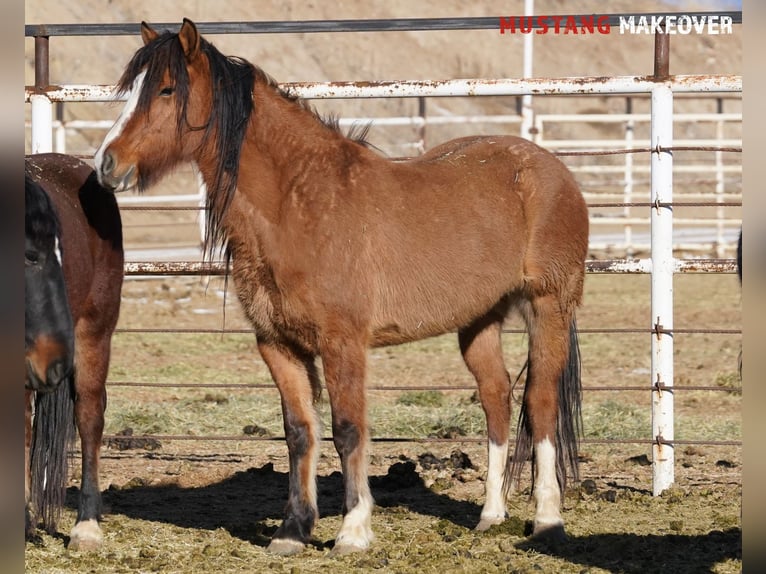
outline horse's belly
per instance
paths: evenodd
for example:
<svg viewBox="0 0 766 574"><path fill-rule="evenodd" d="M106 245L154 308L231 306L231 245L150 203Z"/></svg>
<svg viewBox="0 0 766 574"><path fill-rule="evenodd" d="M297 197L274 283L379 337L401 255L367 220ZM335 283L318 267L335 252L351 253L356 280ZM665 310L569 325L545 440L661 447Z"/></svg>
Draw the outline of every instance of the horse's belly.
<svg viewBox="0 0 766 574"><path fill-rule="evenodd" d="M382 346L402 343L431 337L454 331L468 325L494 308L509 294L520 288L522 284L522 273L505 270L505 273L487 274L477 277L457 279L436 283L425 282L408 289L382 296L373 314L371 330L371 346Z"/></svg>

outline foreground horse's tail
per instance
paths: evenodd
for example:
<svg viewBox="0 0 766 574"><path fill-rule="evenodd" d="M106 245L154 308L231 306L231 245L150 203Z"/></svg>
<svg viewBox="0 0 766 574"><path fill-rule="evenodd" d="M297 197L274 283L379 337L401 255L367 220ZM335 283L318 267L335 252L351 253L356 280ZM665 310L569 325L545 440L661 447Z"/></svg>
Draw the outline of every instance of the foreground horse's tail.
<svg viewBox="0 0 766 574"><path fill-rule="evenodd" d="M558 388L558 408L556 434L555 438L557 479L563 497L567 482L567 471L577 482L579 478L578 449L582 428L581 401L582 390L581 383L581 365L579 345L576 323L573 317L569 329L569 354L567 362L559 377ZM505 489L509 491L520 482L520 476L525 462L532 459L533 453L532 435L524 397L520 410L515 450L506 468ZM535 465L532 463L532 487L535 483Z"/></svg>
<svg viewBox="0 0 766 574"><path fill-rule="evenodd" d="M74 440L76 432L74 417L74 389L73 380L67 379L53 392L36 394L30 453L31 481L30 488L30 498L37 520L42 522L43 528L50 534L54 533L64 505L68 475L69 449Z"/></svg>

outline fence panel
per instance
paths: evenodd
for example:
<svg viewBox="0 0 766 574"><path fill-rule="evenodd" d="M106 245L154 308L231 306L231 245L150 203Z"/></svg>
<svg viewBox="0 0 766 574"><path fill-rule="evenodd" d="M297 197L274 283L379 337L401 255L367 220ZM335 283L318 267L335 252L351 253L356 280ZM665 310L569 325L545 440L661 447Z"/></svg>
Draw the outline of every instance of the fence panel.
<svg viewBox="0 0 766 574"><path fill-rule="evenodd" d="M673 101L676 94L715 93L741 93L742 83L739 75L698 76L667 75L667 60L655 60L655 74L651 77L604 77L501 79L463 79L439 81L406 81L293 83L282 86L303 98L376 98L470 96L585 95L645 94L651 97L650 140L645 149L636 148L637 142L622 150L608 150L594 153L650 153L651 196L648 203L632 202L630 193L624 202L612 203L612 207L644 207L651 211L651 251L649 259L588 261L589 273L649 273L651 277L651 322L646 331L652 342L651 378L646 387L652 391L652 434L655 496L673 484L674 446L683 442L673 439L673 334L681 331L673 330L673 275L685 272L734 272L734 260L676 259L673 250L673 210L682 204L673 201L673 154L678 151L696 149L720 154L739 151L738 141L723 141L718 137L704 144L673 141ZM58 102L107 102L113 100L112 87L83 85L51 86L46 76L47 62L36 62L37 87L26 87L25 98L32 106L31 151L37 153L53 150L53 103ZM379 22L374 21L313 23L318 31L339 31L360 26L364 29L424 29L497 25L497 19L469 19L423 21ZM220 262L126 262L127 276L180 274L211 275L223 272ZM52 34L137 34L137 25L70 26L27 27L27 36L35 36L38 57L47 57L47 38ZM302 31L307 23L275 23L264 28L258 23L231 23L224 25L200 24L201 33L228 31L235 33ZM737 201L725 202L719 184L719 194L713 203L719 208L740 205ZM668 36L657 34L658 55L663 53L661 44ZM718 163L715 172L719 181L725 169ZM619 118L633 126L637 117ZM610 144L592 141L582 145L605 146ZM626 181L633 176L625 166ZM199 200L196 195L184 199Z"/></svg>

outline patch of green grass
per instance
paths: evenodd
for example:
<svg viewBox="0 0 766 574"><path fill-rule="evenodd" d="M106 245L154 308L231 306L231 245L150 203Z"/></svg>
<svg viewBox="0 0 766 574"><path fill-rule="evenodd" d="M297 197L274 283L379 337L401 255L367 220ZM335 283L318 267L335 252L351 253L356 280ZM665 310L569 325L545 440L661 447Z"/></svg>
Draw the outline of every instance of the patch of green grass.
<svg viewBox="0 0 766 574"><path fill-rule="evenodd" d="M443 405L444 401L444 397L442 393L438 391L412 391L408 392L403 392L397 400L397 404L408 406L435 407L439 407Z"/></svg>
<svg viewBox="0 0 766 574"><path fill-rule="evenodd" d="M109 381L123 381L183 383L241 383L245 384L262 383L271 383L271 378L265 365L252 344L252 335L229 334L225 336L205 334L145 333L118 333L113 339ZM144 360L135 360L139 352Z"/></svg>
<svg viewBox="0 0 766 574"><path fill-rule="evenodd" d="M586 437L593 438L634 438L646 436L650 433L651 427L649 406L623 401L619 401L611 399L592 405L584 404L583 409L583 430Z"/></svg>
<svg viewBox="0 0 766 574"><path fill-rule="evenodd" d="M106 413L106 434L113 434L127 427L133 428L136 436L144 434L189 434L194 436L207 435L244 435L243 429L248 425L257 425L278 436L283 432L281 408L277 392L258 389L236 390L224 392L215 392L192 390L169 391L164 389L153 390L136 395L134 388L113 389L110 395L110 406Z"/></svg>
<svg viewBox="0 0 766 574"><path fill-rule="evenodd" d="M679 440L708 440L712 441L725 440L742 440L742 423L739 417L732 419L725 419L718 416L715 417L707 416L703 413L692 415L684 412L683 416L677 416L675 422L675 438Z"/></svg>
<svg viewBox="0 0 766 574"><path fill-rule="evenodd" d="M431 436L486 436L486 422L484 414L479 405L464 401L454 400L435 406L410 405L403 409L401 405L382 402L371 404L369 419L373 436L387 436L425 438Z"/></svg>

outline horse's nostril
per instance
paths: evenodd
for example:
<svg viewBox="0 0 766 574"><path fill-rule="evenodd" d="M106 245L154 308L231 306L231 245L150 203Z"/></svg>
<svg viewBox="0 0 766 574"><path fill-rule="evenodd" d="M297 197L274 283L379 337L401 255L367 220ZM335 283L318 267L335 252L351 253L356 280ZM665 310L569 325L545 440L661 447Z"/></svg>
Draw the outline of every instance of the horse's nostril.
<svg viewBox="0 0 766 574"><path fill-rule="evenodd" d="M115 163L111 152L108 151L104 154L101 168L103 174L109 174L113 171Z"/></svg>

